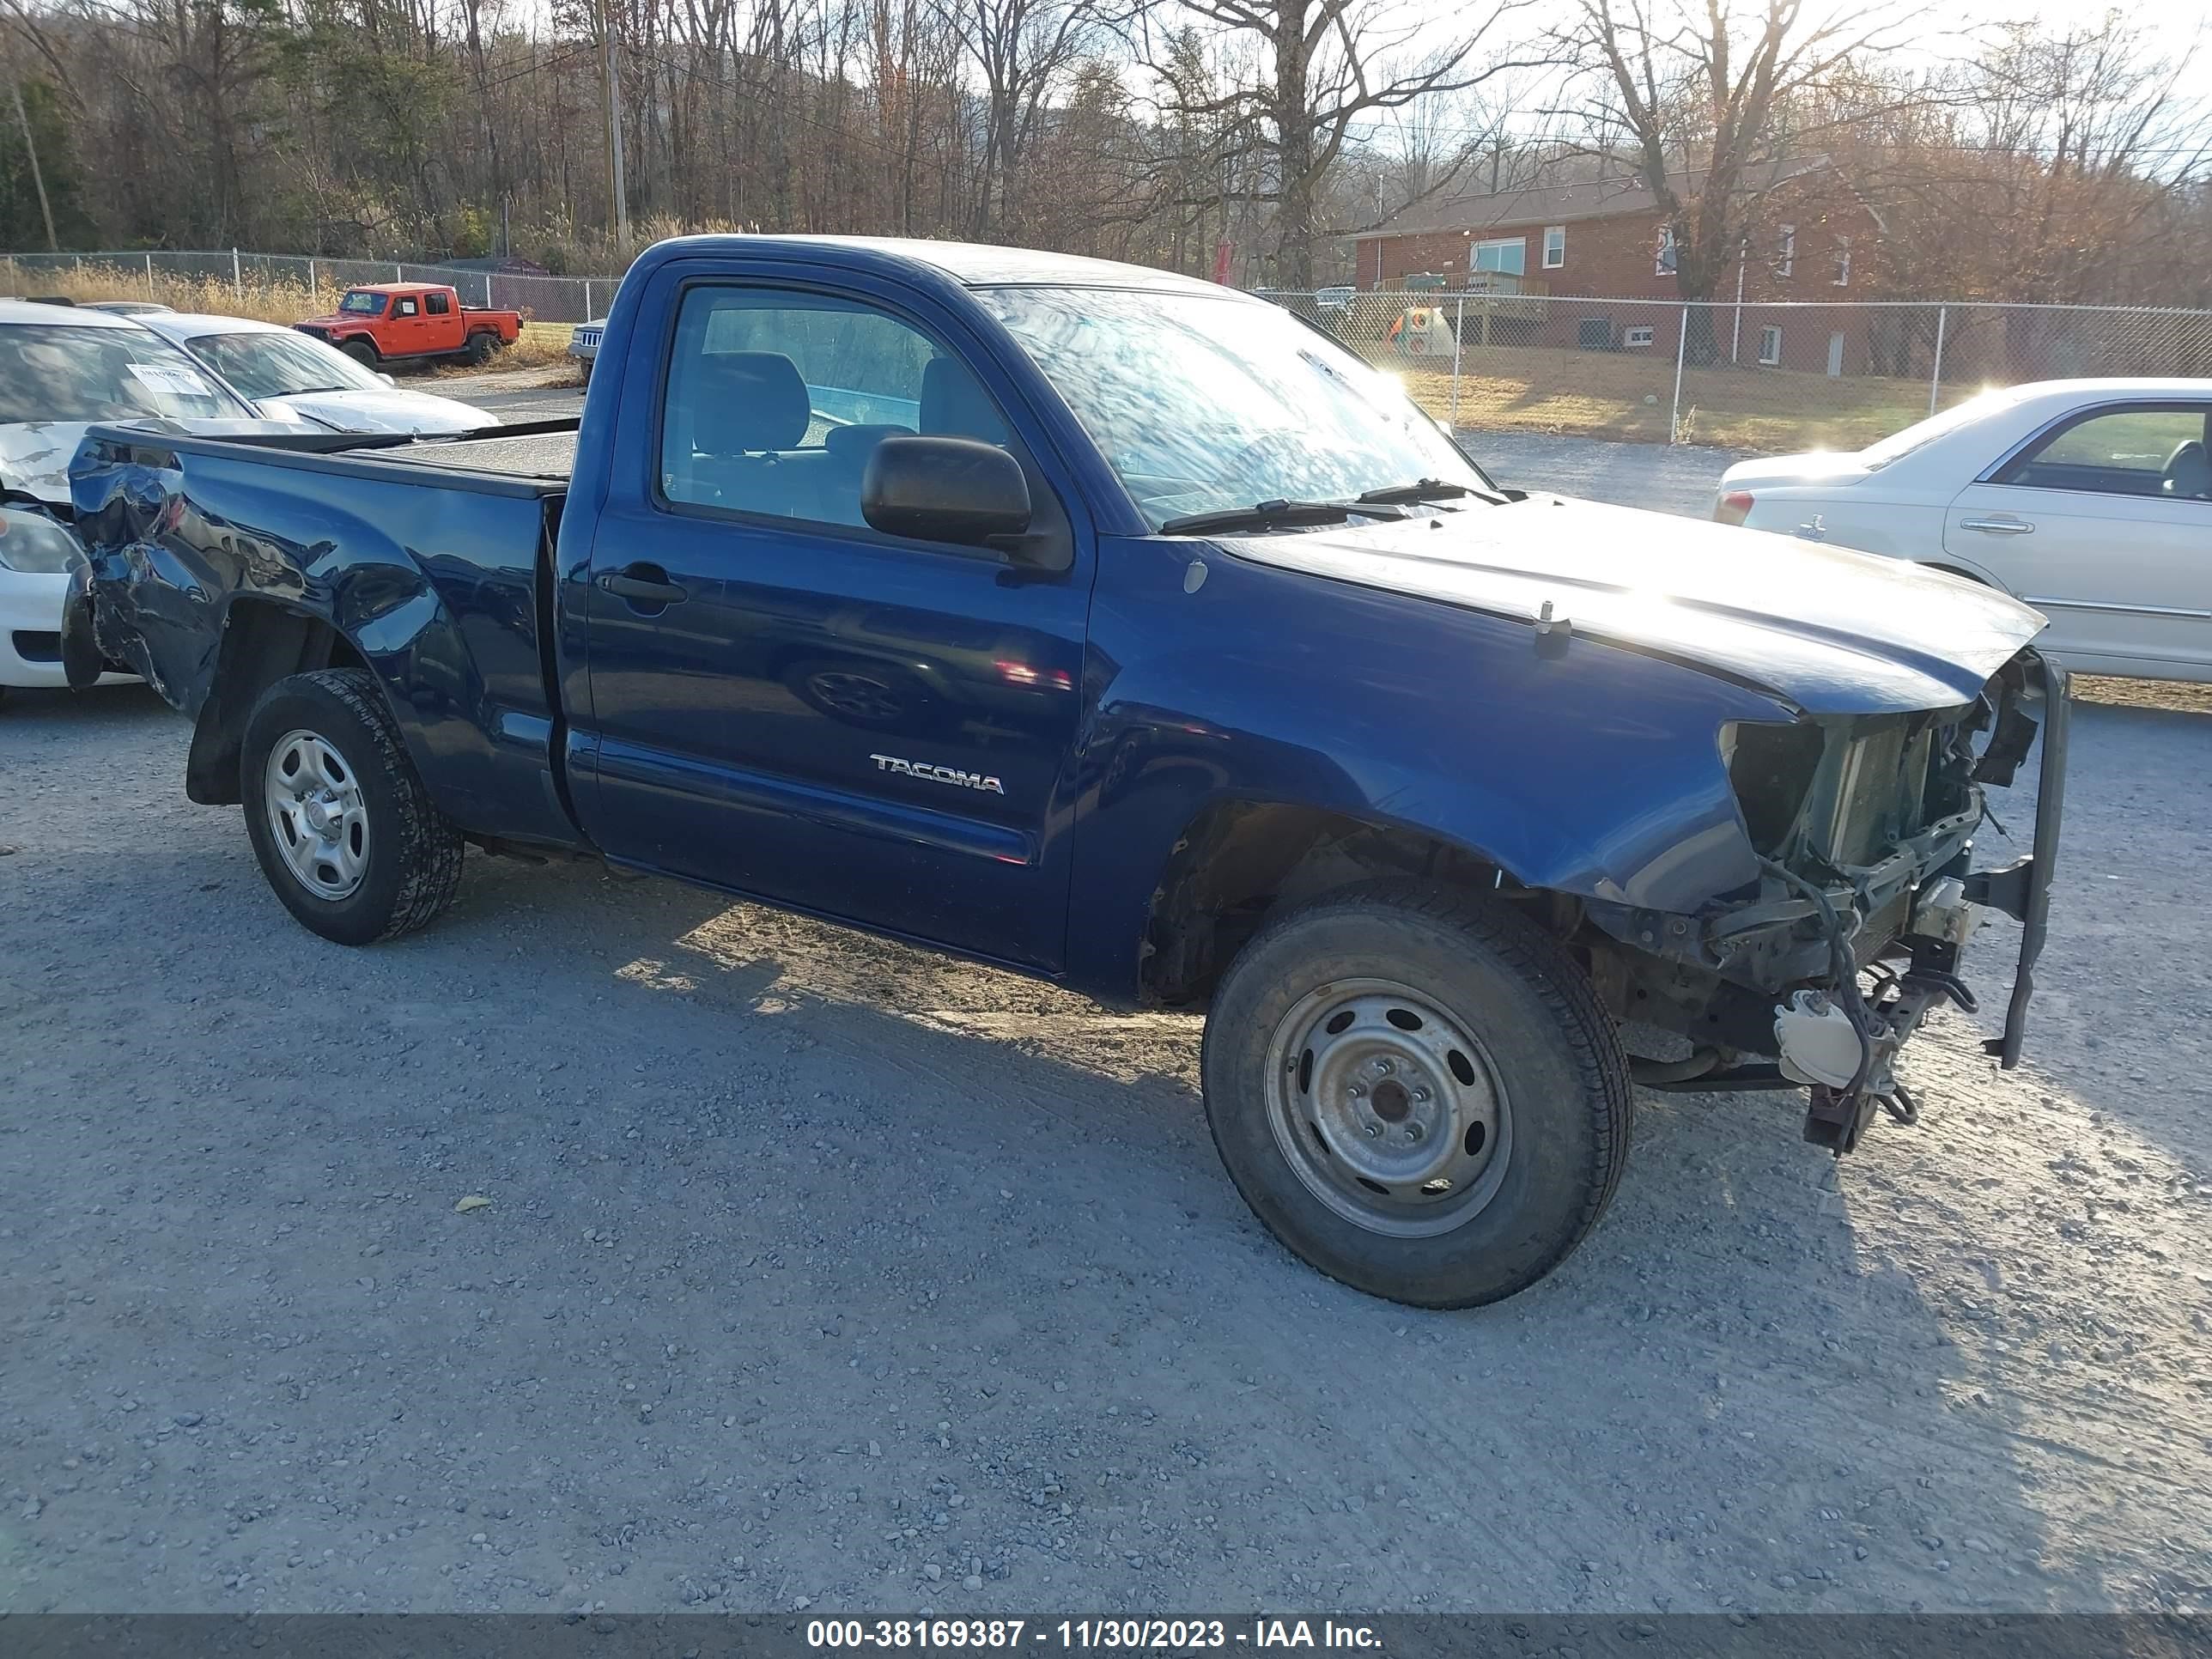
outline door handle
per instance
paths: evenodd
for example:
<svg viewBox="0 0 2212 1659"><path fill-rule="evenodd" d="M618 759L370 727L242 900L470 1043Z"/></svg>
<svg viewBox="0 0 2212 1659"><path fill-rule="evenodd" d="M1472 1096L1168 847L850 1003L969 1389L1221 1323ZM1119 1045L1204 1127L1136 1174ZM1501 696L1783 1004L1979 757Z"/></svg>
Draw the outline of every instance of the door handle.
<svg viewBox="0 0 2212 1659"><path fill-rule="evenodd" d="M2033 522L2012 518L1978 518L1961 520L1960 528L2001 535L2017 535L2033 533L2034 527Z"/></svg>
<svg viewBox="0 0 2212 1659"><path fill-rule="evenodd" d="M683 602L688 597L685 588L669 580L665 571L656 565L635 563L618 572L604 573L598 577L598 584L603 590L636 605L667 605Z"/></svg>

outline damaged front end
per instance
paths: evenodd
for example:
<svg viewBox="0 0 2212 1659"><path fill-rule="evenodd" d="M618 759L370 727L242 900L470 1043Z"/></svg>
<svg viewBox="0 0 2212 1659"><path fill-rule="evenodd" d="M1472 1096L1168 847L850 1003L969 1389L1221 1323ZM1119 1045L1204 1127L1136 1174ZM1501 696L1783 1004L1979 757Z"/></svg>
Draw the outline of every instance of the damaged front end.
<svg viewBox="0 0 2212 1659"><path fill-rule="evenodd" d="M1638 1080L1657 1089L1808 1088L1806 1139L1841 1153L1855 1147L1877 1110L1911 1123L1918 1109L1894 1062L1931 1007L1948 1000L1972 1014L1979 1005L1960 968L1978 905L2020 921L2023 933L2001 1034L1984 1045L2008 1069L2019 1061L2035 963L2043 946L2063 799L2068 720L2064 671L2033 651L2021 651L1964 708L1875 714L1805 716L1788 724L1736 724L1723 732L1729 776L1760 875L1687 915L1591 902L1593 974L1618 1017L1688 1038L1688 1058L1638 1063ZM2032 853L2002 869L1973 870L1973 838L1988 815L1985 791L2011 786L2040 731L2042 743Z"/></svg>

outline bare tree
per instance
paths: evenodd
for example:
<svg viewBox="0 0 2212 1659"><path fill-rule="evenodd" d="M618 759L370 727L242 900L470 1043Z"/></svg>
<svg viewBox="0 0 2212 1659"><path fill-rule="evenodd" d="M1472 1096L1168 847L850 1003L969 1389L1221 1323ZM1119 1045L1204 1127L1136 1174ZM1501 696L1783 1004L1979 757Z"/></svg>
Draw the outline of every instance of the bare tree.
<svg viewBox="0 0 2212 1659"><path fill-rule="evenodd" d="M2202 245L2194 233L2212 196L2212 111L2184 93L2189 55L2164 56L2153 37L2115 12L2097 21L2059 31L2020 23L1997 27L1969 60L1930 72L1910 88L1844 88L1835 151L1891 225L1886 261L1893 284L1902 294L2063 302L2113 300L2185 304L2207 281Z"/></svg>
<svg viewBox="0 0 2212 1659"><path fill-rule="evenodd" d="M1177 14L1212 25L1219 32L1216 49L1226 61L1226 86L1189 102L1188 76L1165 76L1171 117L1218 118L1228 155L1260 163L1257 190L1273 207L1276 283L1294 289L1311 286L1321 226L1317 209L1324 179L1357 136L1358 127L1429 99L1470 88L1534 61L1489 49L1502 20L1533 0L1488 0L1445 25L1433 12L1391 0L1172 0Z"/></svg>
<svg viewBox="0 0 2212 1659"><path fill-rule="evenodd" d="M1016 176L1037 134L1047 98L1065 87L1077 64L1093 51L1103 32L1121 17L1115 0L938 0L941 12L981 81L982 150L980 177L971 205L969 229L980 239L1005 217Z"/></svg>
<svg viewBox="0 0 2212 1659"><path fill-rule="evenodd" d="M1862 58L1901 44L1905 30L1894 0L1808 12L1803 0L1760 0L1740 10L1723 0L1574 0L1573 14L1551 37L1559 58L1569 66L1566 103L1553 112L1566 119L1570 141L1593 153L1620 158L1651 196L1670 228L1675 281L1684 300L1710 301L1745 241L1753 203L1823 136L1792 117L1821 84Z"/></svg>

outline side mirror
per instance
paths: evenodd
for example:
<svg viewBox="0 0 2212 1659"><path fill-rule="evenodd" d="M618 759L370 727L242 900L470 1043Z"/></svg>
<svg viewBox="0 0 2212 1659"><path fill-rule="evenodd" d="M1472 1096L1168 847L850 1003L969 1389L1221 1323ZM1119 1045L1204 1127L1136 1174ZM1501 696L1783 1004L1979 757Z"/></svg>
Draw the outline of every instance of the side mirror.
<svg viewBox="0 0 2212 1659"><path fill-rule="evenodd" d="M397 386L397 382L395 377L387 372L378 372L377 378L388 386Z"/></svg>
<svg viewBox="0 0 2212 1659"><path fill-rule="evenodd" d="M1019 538L1029 529L1032 510L1027 484L1019 464L1002 448L973 440L939 436L896 436L884 439L873 448L863 473L860 499L862 514L870 526L887 535L980 547L999 538Z"/></svg>

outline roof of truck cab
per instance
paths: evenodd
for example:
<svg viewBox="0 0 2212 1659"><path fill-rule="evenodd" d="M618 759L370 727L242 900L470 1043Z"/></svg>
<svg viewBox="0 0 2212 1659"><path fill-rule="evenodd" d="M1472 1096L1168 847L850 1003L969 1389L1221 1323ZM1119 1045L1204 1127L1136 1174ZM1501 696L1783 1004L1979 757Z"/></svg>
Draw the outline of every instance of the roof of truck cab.
<svg viewBox="0 0 2212 1659"><path fill-rule="evenodd" d="M349 283L345 291L365 291L383 294L404 293L428 289L449 289L451 284L424 281L410 281L398 283Z"/></svg>
<svg viewBox="0 0 2212 1659"><path fill-rule="evenodd" d="M1134 289L1220 297L1243 297L1218 284L1149 267L1032 249L933 240L851 236L721 234L678 238L657 245L644 258L656 264L665 258L703 255L724 256L740 262L795 254L851 266L891 264L927 268L968 287L1048 286Z"/></svg>

